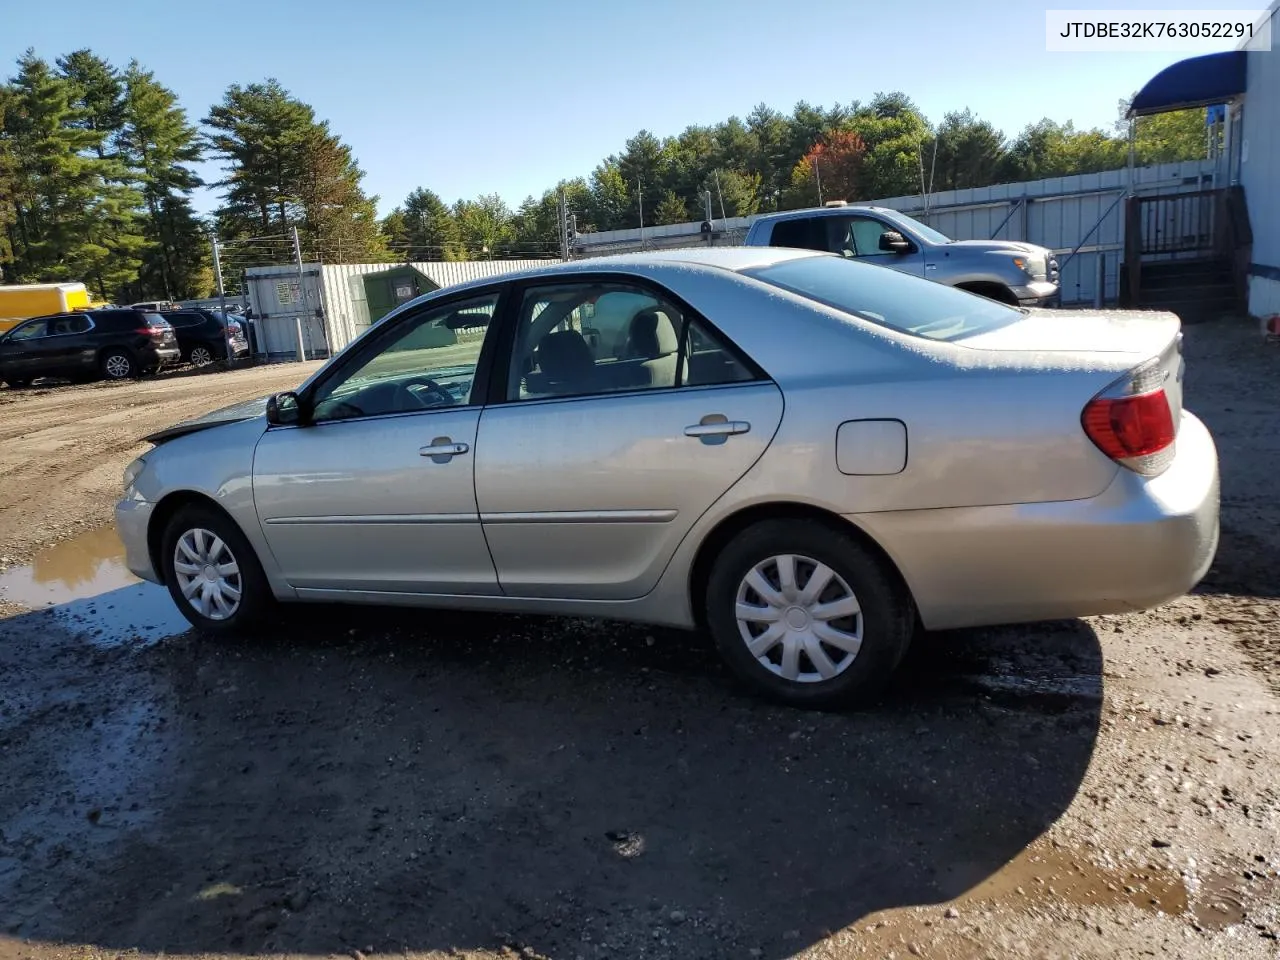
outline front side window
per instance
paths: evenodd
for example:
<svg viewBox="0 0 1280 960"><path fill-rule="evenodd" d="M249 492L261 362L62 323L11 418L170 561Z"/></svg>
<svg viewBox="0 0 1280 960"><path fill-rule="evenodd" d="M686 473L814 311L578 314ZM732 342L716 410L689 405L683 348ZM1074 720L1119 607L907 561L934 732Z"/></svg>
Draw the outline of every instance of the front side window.
<svg viewBox="0 0 1280 960"><path fill-rule="evenodd" d="M27 341L43 337L47 334L48 320L34 320L15 328L7 338L12 341Z"/></svg>
<svg viewBox="0 0 1280 960"><path fill-rule="evenodd" d="M473 384L480 355L499 298L497 293L426 310L398 322L393 329L369 346L373 349L354 367L323 384L313 399L312 417L316 422L401 413L409 413L479 402L473 395Z"/></svg>
<svg viewBox="0 0 1280 960"><path fill-rule="evenodd" d="M998 329L1023 319L1022 310L950 286L899 272L831 256L806 256L766 266L744 270L744 274L844 312L911 334L935 340L954 340Z"/></svg>
<svg viewBox="0 0 1280 960"><path fill-rule="evenodd" d="M519 313L506 399L518 401L741 382L755 379L755 371L698 317L688 315L668 299L642 287L624 283L575 283L530 289L524 294Z"/></svg>

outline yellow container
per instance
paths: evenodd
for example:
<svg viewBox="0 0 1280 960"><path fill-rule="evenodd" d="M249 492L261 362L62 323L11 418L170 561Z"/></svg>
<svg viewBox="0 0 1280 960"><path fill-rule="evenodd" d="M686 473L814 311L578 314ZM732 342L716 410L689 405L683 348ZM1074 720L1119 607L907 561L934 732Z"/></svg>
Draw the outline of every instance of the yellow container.
<svg viewBox="0 0 1280 960"><path fill-rule="evenodd" d="M22 321L34 317L91 308L92 304L88 291L83 283L51 283L45 284L0 285L0 334Z"/></svg>

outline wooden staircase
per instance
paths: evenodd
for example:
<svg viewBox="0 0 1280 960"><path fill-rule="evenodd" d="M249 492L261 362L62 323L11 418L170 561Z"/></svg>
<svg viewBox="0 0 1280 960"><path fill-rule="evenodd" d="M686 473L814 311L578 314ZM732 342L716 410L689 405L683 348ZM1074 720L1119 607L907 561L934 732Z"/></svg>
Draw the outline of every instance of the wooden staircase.
<svg viewBox="0 0 1280 960"><path fill-rule="evenodd" d="M1122 303L1130 308L1168 310L1188 324L1243 311L1247 300L1247 270L1252 239L1241 187L1233 187L1168 195L1138 196L1127 198L1124 272L1122 276Z"/></svg>

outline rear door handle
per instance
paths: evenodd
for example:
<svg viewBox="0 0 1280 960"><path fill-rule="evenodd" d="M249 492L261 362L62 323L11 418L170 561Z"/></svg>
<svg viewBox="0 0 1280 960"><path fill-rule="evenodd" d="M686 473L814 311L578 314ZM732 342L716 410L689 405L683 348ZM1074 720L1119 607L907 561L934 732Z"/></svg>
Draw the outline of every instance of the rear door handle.
<svg viewBox="0 0 1280 960"><path fill-rule="evenodd" d="M421 447L419 451L420 456L429 457L436 463L448 462L454 456L465 454L469 451L469 445L463 442L454 442L448 437L436 437L429 446Z"/></svg>
<svg viewBox="0 0 1280 960"><path fill-rule="evenodd" d="M700 423L684 427L684 432L686 436L705 440L725 437L749 432L750 426L748 421L730 421L719 415L712 415L704 418Z"/></svg>

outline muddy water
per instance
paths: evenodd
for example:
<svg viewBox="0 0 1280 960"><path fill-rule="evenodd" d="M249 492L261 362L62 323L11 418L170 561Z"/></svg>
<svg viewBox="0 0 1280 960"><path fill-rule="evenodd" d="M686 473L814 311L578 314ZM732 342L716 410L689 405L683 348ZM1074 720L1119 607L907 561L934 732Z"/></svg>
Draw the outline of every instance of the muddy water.
<svg viewBox="0 0 1280 960"><path fill-rule="evenodd" d="M0 599L56 617L62 625L102 646L131 641L155 641L189 629L164 588L140 580L127 569L123 547L112 527L102 527L39 552L30 564L18 566L0 573Z"/></svg>

